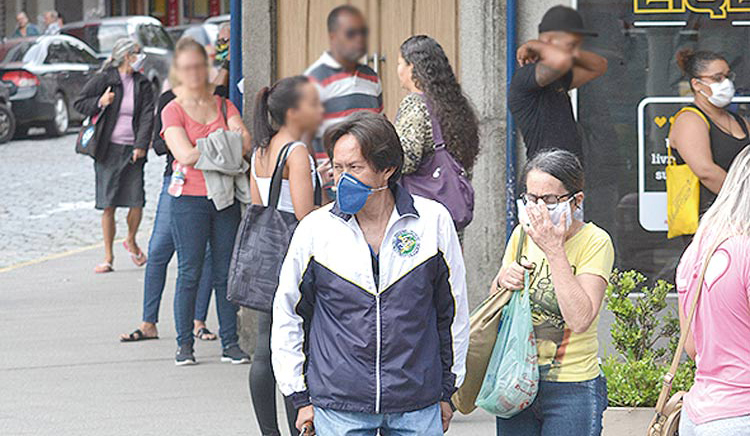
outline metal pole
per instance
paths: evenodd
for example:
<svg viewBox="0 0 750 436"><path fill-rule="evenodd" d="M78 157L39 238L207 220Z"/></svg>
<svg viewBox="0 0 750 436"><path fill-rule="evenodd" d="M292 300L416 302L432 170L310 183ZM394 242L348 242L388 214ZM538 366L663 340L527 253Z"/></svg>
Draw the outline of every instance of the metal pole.
<svg viewBox="0 0 750 436"><path fill-rule="evenodd" d="M506 179L505 193L506 197L506 241L510 239L516 223L516 171L517 162L516 149L516 130L513 118L507 103L507 98L510 88L510 84L515 71L516 63L516 41L517 37L516 24L516 0L507 0L506 7L506 126L506 165L505 169Z"/></svg>
<svg viewBox="0 0 750 436"><path fill-rule="evenodd" d="M242 70L242 7L241 0L230 0L230 66L229 89L229 97L232 102L239 110L241 114L243 109L242 100L242 96L239 91L237 84L243 75Z"/></svg>

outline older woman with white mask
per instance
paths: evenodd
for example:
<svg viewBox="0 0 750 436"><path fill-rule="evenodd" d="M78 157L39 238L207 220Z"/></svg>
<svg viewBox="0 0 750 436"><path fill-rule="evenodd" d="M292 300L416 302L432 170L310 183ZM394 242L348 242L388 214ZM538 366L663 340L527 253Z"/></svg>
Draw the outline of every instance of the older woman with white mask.
<svg viewBox="0 0 750 436"><path fill-rule="evenodd" d="M610 236L595 224L583 222L579 213L584 197L584 175L582 165L573 153L562 150L546 150L540 152L526 165L524 190L519 203L520 222L507 245L501 268L491 288L524 289L525 272L531 273L529 285L533 324L538 350L540 377L538 396L529 407L511 418L497 420L498 435L536 435L549 434L593 436L601 434L603 413L607 406L606 382L599 368L597 330L600 309L614 260L614 251ZM520 244L521 263L515 259Z"/></svg>
<svg viewBox="0 0 750 436"><path fill-rule="evenodd" d="M119 207L129 207L127 219L128 231L124 246L137 266L143 266L146 262L146 256L137 245L136 238L142 215L142 209L145 204L143 171L146 154L151 139L153 126L154 96L152 83L140 72L144 59L140 46L130 38L121 38L114 45L110 57L104 64L101 70L88 81L74 105L77 110L85 115L103 117L97 124L97 152L95 158L96 188L96 208L103 210L102 225L105 249L105 260L94 268L96 273L113 272L113 244L116 230L115 221L115 210Z"/></svg>

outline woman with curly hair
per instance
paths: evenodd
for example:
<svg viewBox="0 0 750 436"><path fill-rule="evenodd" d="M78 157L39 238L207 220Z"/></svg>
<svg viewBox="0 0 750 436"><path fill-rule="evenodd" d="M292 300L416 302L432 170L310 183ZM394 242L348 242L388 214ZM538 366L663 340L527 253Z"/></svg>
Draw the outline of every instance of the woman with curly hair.
<svg viewBox="0 0 750 436"><path fill-rule="evenodd" d="M409 38L401 44L398 62L398 74L401 86L410 93L401 102L395 124L404 150L404 159L403 174L409 174L418 170L424 159L432 153L436 145L432 130L431 113L439 124L442 131L442 139L448 151L465 170L470 173L479 151L478 124L476 114L462 91L443 48L431 37L424 35L417 35Z"/></svg>

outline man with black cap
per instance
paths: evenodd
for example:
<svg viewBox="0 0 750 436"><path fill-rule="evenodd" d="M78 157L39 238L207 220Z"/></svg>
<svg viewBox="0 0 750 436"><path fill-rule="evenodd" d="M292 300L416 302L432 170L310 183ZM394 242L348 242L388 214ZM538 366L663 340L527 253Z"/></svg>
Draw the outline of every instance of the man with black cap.
<svg viewBox="0 0 750 436"><path fill-rule="evenodd" d="M517 57L520 67L513 77L509 91L508 104L512 114L522 133L527 149L527 158L531 159L539 150L554 148L564 149L573 152L583 162L582 144L578 134L568 91L579 87L604 74L607 69L607 60L599 55L580 49L584 36L598 36L595 32L586 29L581 16L576 10L563 6L555 6L546 12L539 26L539 39L525 42L517 51Z"/></svg>

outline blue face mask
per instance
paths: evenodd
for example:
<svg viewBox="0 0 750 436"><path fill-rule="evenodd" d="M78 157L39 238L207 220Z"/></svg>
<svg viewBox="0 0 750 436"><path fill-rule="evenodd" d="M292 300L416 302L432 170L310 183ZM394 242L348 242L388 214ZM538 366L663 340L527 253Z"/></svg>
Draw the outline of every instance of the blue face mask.
<svg viewBox="0 0 750 436"><path fill-rule="evenodd" d="M336 200L338 208L344 213L351 215L358 213L364 206L367 200L372 193L384 190L388 188L388 186L373 188L360 181L349 173L343 173L340 177L337 186L337 196Z"/></svg>

